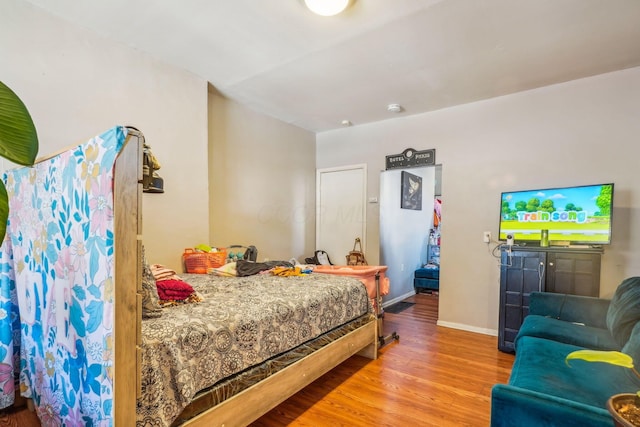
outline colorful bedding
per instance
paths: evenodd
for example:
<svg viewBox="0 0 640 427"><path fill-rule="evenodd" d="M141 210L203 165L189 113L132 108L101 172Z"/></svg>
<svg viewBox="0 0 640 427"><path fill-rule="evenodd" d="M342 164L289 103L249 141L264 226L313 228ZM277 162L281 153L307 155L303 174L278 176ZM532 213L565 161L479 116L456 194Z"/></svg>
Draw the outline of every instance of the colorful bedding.
<svg viewBox="0 0 640 427"><path fill-rule="evenodd" d="M204 297L204 301L197 304L187 304L165 308L162 317L144 320L142 326L142 373L143 395L138 401L137 414L137 426L158 425L169 425L189 403L198 391L209 387L226 378L288 351L371 311L367 290L358 279L320 274L297 277L281 277L265 274L239 278L184 274L180 276Z"/></svg>

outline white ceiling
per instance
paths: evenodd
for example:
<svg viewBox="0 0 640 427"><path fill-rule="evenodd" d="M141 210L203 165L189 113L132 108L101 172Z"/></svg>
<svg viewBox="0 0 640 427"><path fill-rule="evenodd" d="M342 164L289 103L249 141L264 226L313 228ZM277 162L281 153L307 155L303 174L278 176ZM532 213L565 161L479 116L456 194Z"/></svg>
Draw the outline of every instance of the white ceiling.
<svg viewBox="0 0 640 427"><path fill-rule="evenodd" d="M26 0L56 15L194 73L210 82L220 93L253 109L314 132L341 127L341 120L350 120L354 125L397 117L386 109L388 103L400 103L403 107L402 115L416 114L640 65L640 0L355 0L345 13L334 17L319 17L306 10L301 0Z"/></svg>

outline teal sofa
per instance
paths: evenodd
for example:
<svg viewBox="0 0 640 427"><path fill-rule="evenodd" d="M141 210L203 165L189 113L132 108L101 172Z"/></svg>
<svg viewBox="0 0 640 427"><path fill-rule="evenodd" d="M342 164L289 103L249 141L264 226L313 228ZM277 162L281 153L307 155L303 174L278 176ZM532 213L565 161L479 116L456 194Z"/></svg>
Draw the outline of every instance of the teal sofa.
<svg viewBox="0 0 640 427"><path fill-rule="evenodd" d="M640 382L629 369L602 363L592 363L574 359L569 366L565 361L565 357L574 350L586 349L622 351L632 356L636 366L640 366L640 277L633 277L625 280L620 284L611 300L553 293L531 293L530 298L530 309L515 340L516 355L508 384L495 384L491 392L491 427L565 426L588 427L613 426L613 420L606 409L606 401L613 394L640 391Z"/></svg>

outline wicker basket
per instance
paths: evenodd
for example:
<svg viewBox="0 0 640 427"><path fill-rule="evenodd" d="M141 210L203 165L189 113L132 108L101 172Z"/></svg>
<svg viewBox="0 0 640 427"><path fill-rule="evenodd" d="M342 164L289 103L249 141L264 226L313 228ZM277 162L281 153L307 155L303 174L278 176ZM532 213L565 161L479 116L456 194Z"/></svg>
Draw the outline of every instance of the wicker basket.
<svg viewBox="0 0 640 427"><path fill-rule="evenodd" d="M186 273L201 274L206 274L210 268L216 268L225 264L227 253L225 248L219 248L217 252L204 252L196 251L195 249L187 248L183 254L183 260Z"/></svg>

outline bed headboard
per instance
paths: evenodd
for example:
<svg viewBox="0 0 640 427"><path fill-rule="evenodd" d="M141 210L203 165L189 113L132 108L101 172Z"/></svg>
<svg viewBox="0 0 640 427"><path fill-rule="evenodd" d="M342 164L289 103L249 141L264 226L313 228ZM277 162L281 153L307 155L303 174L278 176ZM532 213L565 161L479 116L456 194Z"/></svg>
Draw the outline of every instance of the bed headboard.
<svg viewBox="0 0 640 427"><path fill-rule="evenodd" d="M139 352L141 316L139 292L141 288L141 259L142 133L123 127L114 127L85 143L40 160L34 166L14 169L5 174L10 209L7 235L0 251L0 408L13 401L13 373L19 371L21 394L32 399L43 425L55 424L80 425L126 425L135 419L135 401L140 389L137 362Z"/></svg>

